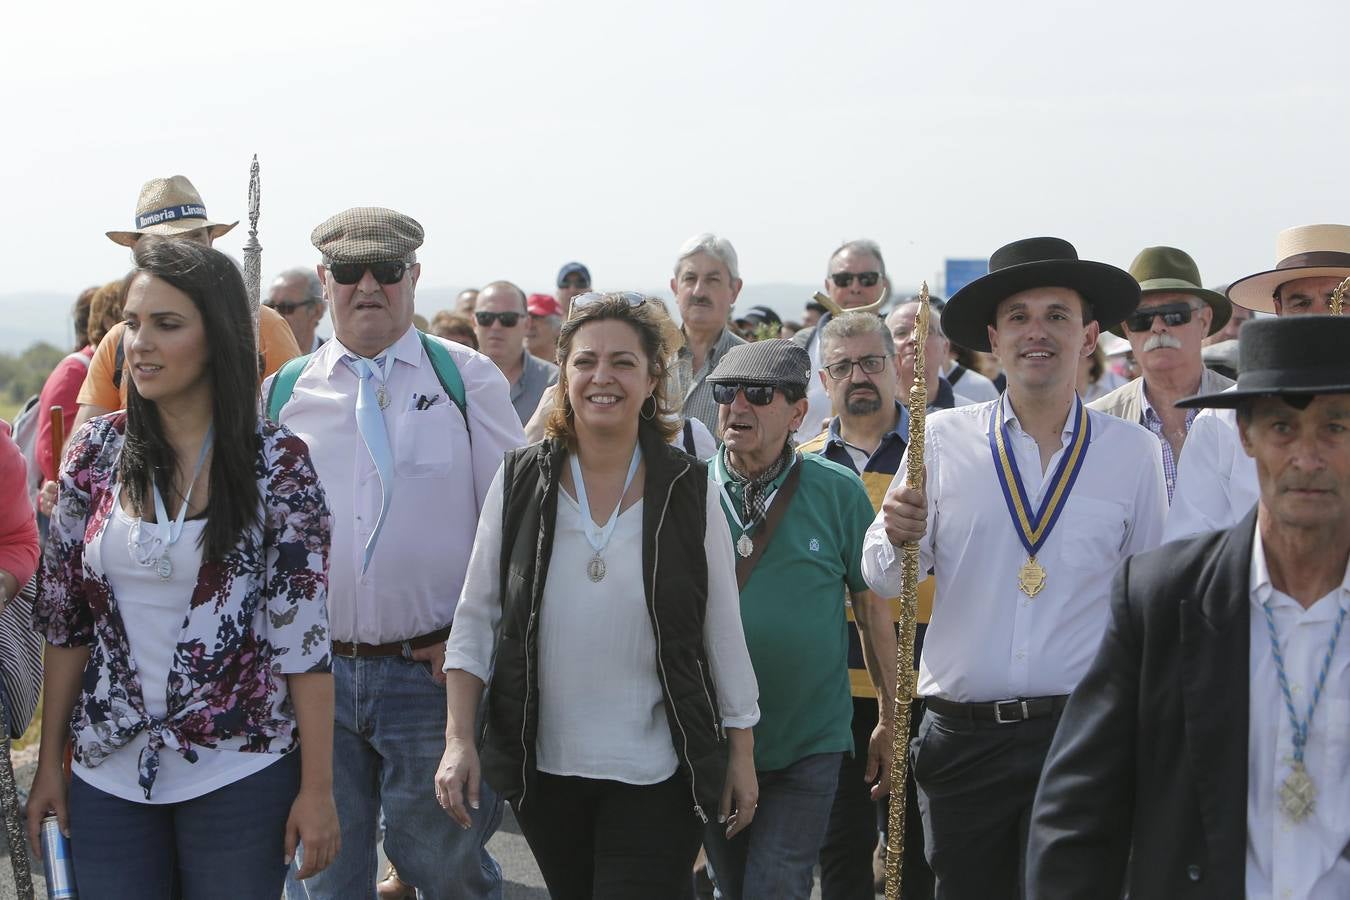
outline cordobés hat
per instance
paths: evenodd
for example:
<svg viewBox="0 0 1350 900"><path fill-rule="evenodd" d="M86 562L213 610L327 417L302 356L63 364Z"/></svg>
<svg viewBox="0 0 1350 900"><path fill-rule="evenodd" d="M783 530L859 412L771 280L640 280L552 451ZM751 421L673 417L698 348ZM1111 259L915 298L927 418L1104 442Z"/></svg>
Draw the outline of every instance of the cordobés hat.
<svg viewBox="0 0 1350 900"><path fill-rule="evenodd" d="M109 231L105 234L116 243L132 247L141 236L151 234L172 237L203 228L209 228L213 239L221 237L237 225L237 221L227 224L210 221L199 193L185 176L175 175L170 177L151 179L143 185L138 198L134 220L135 229L127 231Z"/></svg>
<svg viewBox="0 0 1350 900"><path fill-rule="evenodd" d="M1317 395L1350 393L1350 357L1344 350L1350 343L1350 318L1312 315L1254 320L1245 324L1238 344L1239 372L1236 386L1224 392L1192 396L1175 403L1180 408L1208 407L1235 408L1243 399L1265 396L1310 397Z"/></svg>
<svg viewBox="0 0 1350 900"><path fill-rule="evenodd" d="M713 383L759 384L776 386L793 385L805 389L808 384L811 366L809 354L804 348L790 340L772 339L734 346L724 355L707 381Z"/></svg>
<svg viewBox="0 0 1350 900"><path fill-rule="evenodd" d="M1296 279L1331 276L1342 278L1350 276L1350 225L1322 224L1293 227L1281 232L1277 239L1275 268L1240 279L1229 286L1227 296L1235 304L1256 311L1275 312L1274 294L1280 285Z"/></svg>
<svg viewBox="0 0 1350 900"><path fill-rule="evenodd" d="M1138 282L1127 272L1109 264L1079 259L1076 249L1067 240L1051 237L1038 237L1015 241L996 250L990 258L989 273L968 284L949 299L941 314L942 329L951 341L973 350L990 352L987 327L993 323L997 305L1012 294L1036 287L1062 287L1077 290L1092 307L1094 317L1105 329L1116 325L1138 306L1141 294Z"/></svg>
<svg viewBox="0 0 1350 900"><path fill-rule="evenodd" d="M311 234L311 242L326 258L335 262L358 263L371 263L393 260L403 260L422 245L424 237L423 227L411 217L390 209L374 207L356 207L336 214L316 227Z"/></svg>
<svg viewBox="0 0 1350 900"><path fill-rule="evenodd" d="M1222 294L1203 287L1197 266L1190 255L1177 248L1160 246L1144 248L1135 258L1130 267L1129 274L1139 282L1143 300L1153 293L1186 293L1206 303L1212 311L1212 318L1207 336L1217 333L1231 319L1232 309L1230 301ZM1118 323L1110 328L1110 332L1123 336L1122 326Z"/></svg>

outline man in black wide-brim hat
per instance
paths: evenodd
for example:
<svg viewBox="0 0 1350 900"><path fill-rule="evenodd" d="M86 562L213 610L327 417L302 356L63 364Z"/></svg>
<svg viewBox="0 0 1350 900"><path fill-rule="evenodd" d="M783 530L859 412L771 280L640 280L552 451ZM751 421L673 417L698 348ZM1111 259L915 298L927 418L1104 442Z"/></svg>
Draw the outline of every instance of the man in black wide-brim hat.
<svg viewBox="0 0 1350 900"><path fill-rule="evenodd" d="M1350 638L1345 627L1350 605L1350 343L1350 319L1311 317L1254 321L1243 327L1238 385L1227 392L1187 398L1179 406L1235 409L1243 451L1256 462L1259 503L1236 525L1129 559L1114 579L1108 628L1095 659L1073 693L1052 746L1032 816L1028 858L1028 898L1130 897L1134 900L1254 897L1346 898L1350 890Z"/></svg>
<svg viewBox="0 0 1350 900"><path fill-rule="evenodd" d="M1067 697L1087 668L1105 626L1111 572L1124 557L1157 545L1167 505L1158 440L1138 424L1088 410L1074 390L1080 361L1093 352L1101 328L1115 326L1139 304L1140 286L1126 271L1103 263L1080 260L1071 243L1055 238L1032 238L1007 245L992 255L989 273L956 293L942 312L943 331L958 344L996 354L1008 378L1006 394L994 401L937 412L927 419L926 488L905 488L903 462L864 544L863 567L869 584L881 597L900 594L900 545L918 540L921 571L933 571L937 579L932 615L922 650L918 687L928 706L911 751L928 854L940 897L979 900L1020 896L1026 827L1040 771Z"/></svg>

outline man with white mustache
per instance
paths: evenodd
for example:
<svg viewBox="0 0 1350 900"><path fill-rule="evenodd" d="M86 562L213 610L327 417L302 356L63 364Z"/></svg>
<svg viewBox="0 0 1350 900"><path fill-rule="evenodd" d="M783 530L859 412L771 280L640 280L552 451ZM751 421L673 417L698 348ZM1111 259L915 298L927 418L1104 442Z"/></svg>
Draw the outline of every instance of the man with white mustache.
<svg viewBox="0 0 1350 900"><path fill-rule="evenodd" d="M1201 393L1217 393L1234 384L1231 379L1205 368L1201 355L1203 340L1223 328L1232 314L1232 305L1224 295L1203 288L1195 261L1181 249L1160 246L1146 248L1136 256L1129 273L1140 283L1142 299L1135 312L1111 330L1128 338L1143 375L1089 404L1090 408L1146 426L1160 440L1169 504L1175 489L1178 463L1184 442L1199 409L1177 409L1175 401Z"/></svg>

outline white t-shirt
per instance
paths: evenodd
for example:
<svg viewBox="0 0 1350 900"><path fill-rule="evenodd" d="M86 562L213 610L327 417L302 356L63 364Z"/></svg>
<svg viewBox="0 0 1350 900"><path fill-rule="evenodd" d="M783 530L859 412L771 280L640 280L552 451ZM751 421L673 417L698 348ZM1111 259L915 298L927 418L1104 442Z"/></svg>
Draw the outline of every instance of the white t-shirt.
<svg viewBox="0 0 1350 900"><path fill-rule="evenodd" d="M160 556L155 526L130 515L120 505L120 488L113 501L114 510L93 551L99 553L130 644L130 658L138 672L147 714L155 719L167 714L167 681L203 556L198 544L206 519L185 521L180 537L168 550L173 575L162 580L152 568L139 562ZM222 751L197 746L198 762L189 764L177 751L166 747L159 752L160 768L149 800L138 782L138 758L150 739L145 731L93 768L74 762L72 771L89 785L118 798L138 803L165 804L186 801L233 783L282 759L282 754Z"/></svg>

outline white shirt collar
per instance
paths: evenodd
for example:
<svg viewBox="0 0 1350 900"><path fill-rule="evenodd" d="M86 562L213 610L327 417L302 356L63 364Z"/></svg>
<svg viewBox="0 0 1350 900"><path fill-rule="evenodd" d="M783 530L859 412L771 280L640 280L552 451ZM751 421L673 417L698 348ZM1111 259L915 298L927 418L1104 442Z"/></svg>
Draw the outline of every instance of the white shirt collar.
<svg viewBox="0 0 1350 900"><path fill-rule="evenodd" d="M375 356L386 356L384 376L386 380L392 372L393 361L400 360L415 367L420 367L422 356L422 349L415 327L410 325L401 337ZM330 378L346 357L360 355L344 345L336 335L333 339L326 341L316 353L316 362Z"/></svg>
<svg viewBox="0 0 1350 900"><path fill-rule="evenodd" d="M1015 426L1017 430L1026 433L1021 428L1019 420L1011 404L1008 392L1004 391L999 401L1003 406L1003 412L1005 423L1011 426ZM1077 405L1077 400L1073 406L1071 406L1069 415L1067 415L1061 434L1063 440L1067 441L1074 431L1075 419L1073 413Z"/></svg>
<svg viewBox="0 0 1350 900"><path fill-rule="evenodd" d="M1290 597L1274 588L1265 556L1259 521L1255 529L1250 570L1250 600L1255 611L1259 612L1268 601L1274 607L1293 605L1301 610L1306 617L1303 621L1316 621L1334 618L1336 611L1343 607L1350 611L1350 566L1349 564L1339 592L1339 603L1322 603L1320 599L1317 603L1305 610Z"/></svg>

